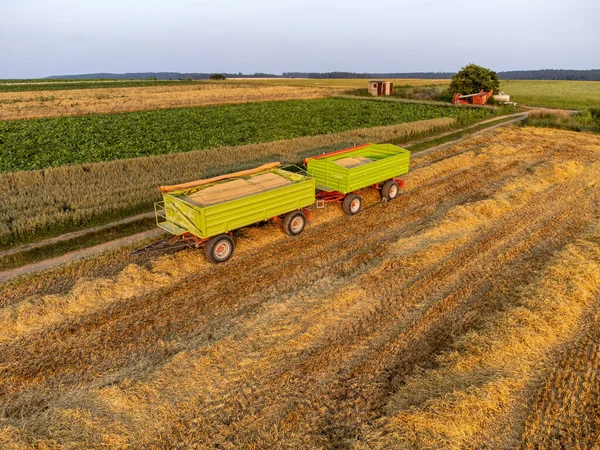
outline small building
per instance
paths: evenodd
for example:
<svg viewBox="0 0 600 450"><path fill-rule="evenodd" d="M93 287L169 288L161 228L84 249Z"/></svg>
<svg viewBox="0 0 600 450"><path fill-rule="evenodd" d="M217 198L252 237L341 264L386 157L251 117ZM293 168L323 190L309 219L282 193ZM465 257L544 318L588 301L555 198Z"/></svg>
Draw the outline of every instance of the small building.
<svg viewBox="0 0 600 450"><path fill-rule="evenodd" d="M478 93L474 94L464 95L457 93L454 95L452 103L455 104L464 104L483 105L487 104L487 102L492 95L493 91L487 92L482 90Z"/></svg>
<svg viewBox="0 0 600 450"><path fill-rule="evenodd" d="M368 82L368 92L373 96L389 96L393 94L393 82L390 81L372 80Z"/></svg>

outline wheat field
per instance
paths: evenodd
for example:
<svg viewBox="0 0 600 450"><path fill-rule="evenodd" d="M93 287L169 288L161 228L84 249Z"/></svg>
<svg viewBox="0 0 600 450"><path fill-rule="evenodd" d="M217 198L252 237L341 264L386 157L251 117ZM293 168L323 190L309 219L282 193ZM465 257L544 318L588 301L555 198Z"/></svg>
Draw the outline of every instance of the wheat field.
<svg viewBox="0 0 600 450"><path fill-rule="evenodd" d="M348 218L336 204L315 212L311 226L298 238L285 237L275 222L238 231L234 259L220 266L209 265L196 250L137 261L126 252L86 262L76 269L40 275L1 286L0 303L0 446L7 449L86 448L351 448L355 449L588 448L598 442L598 309L600 305L600 138L596 135L532 128L503 128L414 157L403 196ZM378 204L377 192L363 191L367 205Z"/></svg>
<svg viewBox="0 0 600 450"><path fill-rule="evenodd" d="M182 107L296 99L312 99L328 97L345 89L333 86L316 86L312 87L277 85L258 85L236 82L231 83L209 83L178 86L161 86L66 90L60 91L0 92L0 120L7 120L123 112Z"/></svg>

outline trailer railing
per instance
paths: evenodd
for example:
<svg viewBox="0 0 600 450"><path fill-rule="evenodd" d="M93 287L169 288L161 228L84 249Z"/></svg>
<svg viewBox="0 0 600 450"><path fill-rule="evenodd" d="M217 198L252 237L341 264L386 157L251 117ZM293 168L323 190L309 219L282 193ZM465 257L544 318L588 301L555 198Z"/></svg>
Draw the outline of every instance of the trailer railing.
<svg viewBox="0 0 600 450"><path fill-rule="evenodd" d="M164 203L164 201L160 201L162 202L156 202L154 203L155 215L157 226L160 226L161 221L162 222L166 222L167 220L166 211Z"/></svg>

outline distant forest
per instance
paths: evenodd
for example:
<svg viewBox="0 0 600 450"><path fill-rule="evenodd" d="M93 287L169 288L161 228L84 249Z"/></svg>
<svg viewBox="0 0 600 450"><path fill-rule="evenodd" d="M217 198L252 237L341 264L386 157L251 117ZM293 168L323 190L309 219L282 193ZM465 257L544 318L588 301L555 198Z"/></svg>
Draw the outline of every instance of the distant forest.
<svg viewBox="0 0 600 450"><path fill-rule="evenodd" d="M441 79L450 79L455 73L453 72L420 72L398 73L369 73L335 72L318 73L314 72L285 72L280 75L264 73L245 74L239 73L222 73L227 78L314 78L318 79L335 78L363 78L367 79L406 78ZM544 69L540 70L530 70L498 72L499 79L507 80L565 80L588 81L600 81L600 69L584 70ZM46 79L130 79L185 80L187 79L196 80L210 79L211 73L149 72L127 73L122 74L104 73L53 76Z"/></svg>
<svg viewBox="0 0 600 450"><path fill-rule="evenodd" d="M600 69L584 70L545 69L541 70L515 71L498 72L499 79L510 80L564 80L587 81L600 81Z"/></svg>

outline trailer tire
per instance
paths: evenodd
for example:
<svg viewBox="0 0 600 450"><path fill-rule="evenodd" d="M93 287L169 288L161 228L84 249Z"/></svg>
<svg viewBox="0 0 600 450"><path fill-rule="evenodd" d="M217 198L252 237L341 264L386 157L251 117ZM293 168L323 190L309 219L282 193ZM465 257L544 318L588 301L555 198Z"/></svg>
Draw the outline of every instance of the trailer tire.
<svg viewBox="0 0 600 450"><path fill-rule="evenodd" d="M353 193L346 195L342 203L342 209L345 214L349 215L353 215L357 213L361 210L362 206L362 198L356 194Z"/></svg>
<svg viewBox="0 0 600 450"><path fill-rule="evenodd" d="M286 214L283 221L283 229L286 234L290 236L294 236L298 235L302 232L305 227L306 223L306 217L303 211L293 211Z"/></svg>
<svg viewBox="0 0 600 450"><path fill-rule="evenodd" d="M399 192L399 186L397 182L393 180L389 180L384 183L382 188L381 195L384 200L390 201L394 199L398 196Z"/></svg>
<svg viewBox="0 0 600 450"><path fill-rule="evenodd" d="M233 254L235 247L233 239L228 234L222 234L220 235L214 236L208 240L205 249L205 253L208 260L212 263L218 264L227 261Z"/></svg>

